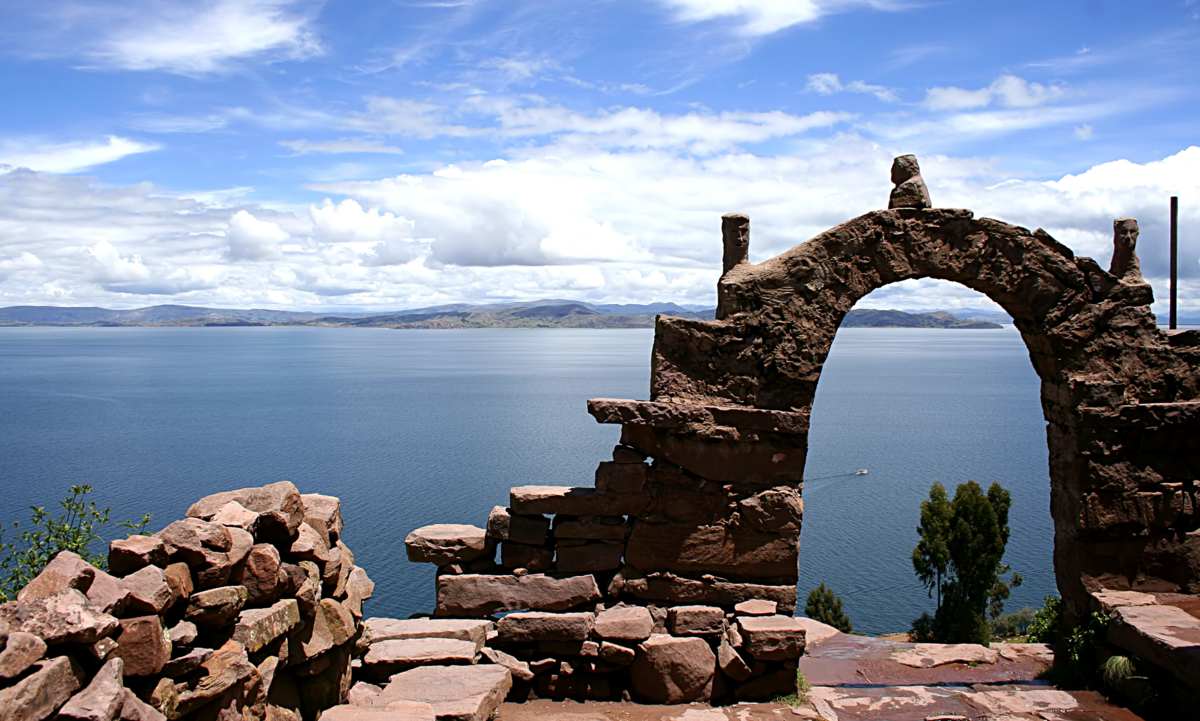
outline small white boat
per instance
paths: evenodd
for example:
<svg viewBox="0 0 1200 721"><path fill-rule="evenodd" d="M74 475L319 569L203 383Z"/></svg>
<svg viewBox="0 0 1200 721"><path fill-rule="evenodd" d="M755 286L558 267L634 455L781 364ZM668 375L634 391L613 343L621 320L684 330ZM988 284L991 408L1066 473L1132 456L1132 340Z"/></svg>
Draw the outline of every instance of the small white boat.
<svg viewBox="0 0 1200 721"><path fill-rule="evenodd" d="M868 470L866 469L860 469L857 473L856 475L864 475L868 474Z"/></svg>

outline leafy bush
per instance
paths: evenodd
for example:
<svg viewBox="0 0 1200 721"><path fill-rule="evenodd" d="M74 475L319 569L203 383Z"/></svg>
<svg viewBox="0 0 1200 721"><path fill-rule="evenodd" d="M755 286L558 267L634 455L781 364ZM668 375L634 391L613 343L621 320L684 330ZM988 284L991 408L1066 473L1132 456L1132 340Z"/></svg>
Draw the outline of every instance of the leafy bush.
<svg viewBox="0 0 1200 721"><path fill-rule="evenodd" d="M996 617L991 622L991 631L994 638L1001 639L1024 635L1036 617L1037 611L1031 607L1025 607L1011 614L1007 614Z"/></svg>
<svg viewBox="0 0 1200 721"><path fill-rule="evenodd" d="M915 643L930 643L935 642L934 629L935 618L926 612L919 617L913 620L909 633L909 641Z"/></svg>
<svg viewBox="0 0 1200 721"><path fill-rule="evenodd" d="M62 551L71 551L101 570L107 570L107 558L104 554L92 555L90 548L94 542L103 541L98 531L109 521L111 508L98 509L95 502L84 499L93 489L90 485L71 485L67 499L60 502L63 512L55 518L42 507L30 506L32 513L29 525L17 535L15 542L3 542L5 528L0 527L0 603L15 599L17 592L35 578L50 561ZM116 524L132 531L129 535L144 534L151 517L145 513L138 522L128 521ZM21 528L19 522L13 521L13 530Z"/></svg>
<svg viewBox="0 0 1200 721"><path fill-rule="evenodd" d="M813 589L808 596L805 608L805 613L809 618L829 625L845 633L851 633L853 629L852 624L843 609L843 600L821 582L817 589Z"/></svg>
<svg viewBox="0 0 1200 721"><path fill-rule="evenodd" d="M1062 607L1061 598L1056 596L1047 596L1041 609L1037 611L1027 630L1028 642L1036 643L1054 644L1057 640L1057 631L1060 619Z"/></svg>

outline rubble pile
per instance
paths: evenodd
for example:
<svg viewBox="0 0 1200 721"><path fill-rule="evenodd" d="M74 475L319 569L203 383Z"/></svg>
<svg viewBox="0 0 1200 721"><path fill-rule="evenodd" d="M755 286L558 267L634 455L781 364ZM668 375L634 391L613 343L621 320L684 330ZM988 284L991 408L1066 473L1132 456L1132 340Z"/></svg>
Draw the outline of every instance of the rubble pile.
<svg viewBox="0 0 1200 721"><path fill-rule="evenodd" d="M362 626L363 602L372 596L373 584L340 538L343 527L339 498L314 494L301 495L292 483L283 482L208 496L192 506L184 517L151 536L135 536L111 542L107 573L69 552L62 552L10 602L0 606L0 717L6 721L40 721L49 718L77 721L144 721L179 720L312 721L324 710L346 700L352 682L351 661Z"/></svg>

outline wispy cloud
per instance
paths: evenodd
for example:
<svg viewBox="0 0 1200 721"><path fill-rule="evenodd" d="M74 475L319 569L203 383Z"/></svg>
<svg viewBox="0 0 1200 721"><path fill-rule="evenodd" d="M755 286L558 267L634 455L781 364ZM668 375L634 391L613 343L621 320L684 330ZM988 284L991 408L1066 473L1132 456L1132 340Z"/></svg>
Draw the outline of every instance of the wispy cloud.
<svg viewBox="0 0 1200 721"><path fill-rule="evenodd" d="M403 149L387 145L377 140L358 138L342 138L334 141L311 141L303 139L279 141L279 144L294 151L294 155L303 155L313 153L333 154L358 153L403 154Z"/></svg>
<svg viewBox="0 0 1200 721"><path fill-rule="evenodd" d="M833 73L820 73L809 75L805 90L825 95L832 95L840 92L867 93L875 95L877 99L886 102L899 102L899 97L894 90L885 86L868 84L861 80L855 80L845 84L841 82L838 75Z"/></svg>
<svg viewBox="0 0 1200 721"><path fill-rule="evenodd" d="M130 155L158 150L160 146L115 136L108 136L106 141L49 142L38 138L12 138L0 141L0 164L56 173L72 173L119 160Z"/></svg>
<svg viewBox="0 0 1200 721"><path fill-rule="evenodd" d="M1065 88L1059 84L1044 85L1011 75L1004 75L997 79L987 87L971 90L955 87L935 87L928 90L923 105L932 110L946 110L953 111L986 107L993 104L1011 108L1026 108L1039 106L1060 98L1065 94Z"/></svg>
<svg viewBox="0 0 1200 721"><path fill-rule="evenodd" d="M675 12L679 21L691 23L720 19L732 18L741 23L736 27L740 33L747 36L760 36L769 35L792 26L812 22L824 15L864 6L887 10L903 8L907 3L891 0L659 0Z"/></svg>

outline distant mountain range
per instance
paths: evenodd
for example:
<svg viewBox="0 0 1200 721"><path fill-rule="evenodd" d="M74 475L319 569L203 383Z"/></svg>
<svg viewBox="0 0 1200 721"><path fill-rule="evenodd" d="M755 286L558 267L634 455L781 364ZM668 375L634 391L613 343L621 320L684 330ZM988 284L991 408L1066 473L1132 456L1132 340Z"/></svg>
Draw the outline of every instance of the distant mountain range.
<svg viewBox="0 0 1200 721"><path fill-rule="evenodd" d="M369 312L301 312L258 309L223 309L177 305L162 305L129 310L113 310L95 307L16 306L0 309L0 326L262 326L269 325L292 326L381 327L402 329L533 328L653 328L655 315L662 314L698 320L712 320L716 309L672 303L630 304L598 304L561 299L544 300L487 304L460 303L401 310L389 313ZM995 321L1012 322L1005 314L982 311L934 311L911 313L897 310L853 309L844 318L843 327L985 328L1000 328Z"/></svg>
<svg viewBox="0 0 1200 721"><path fill-rule="evenodd" d="M841 325L844 328L940 328L967 329L999 329L1003 327L1000 323L984 320L964 319L945 311L924 312L915 314L897 310L853 309L846 314Z"/></svg>

